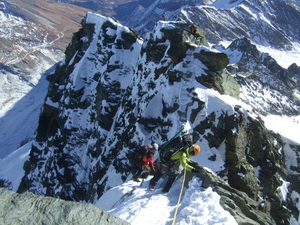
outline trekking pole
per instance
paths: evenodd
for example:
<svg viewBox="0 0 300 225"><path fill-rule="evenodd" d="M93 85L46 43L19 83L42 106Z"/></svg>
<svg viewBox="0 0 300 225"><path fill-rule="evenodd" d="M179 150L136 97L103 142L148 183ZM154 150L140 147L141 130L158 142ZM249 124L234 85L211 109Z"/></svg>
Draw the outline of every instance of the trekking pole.
<svg viewBox="0 0 300 225"><path fill-rule="evenodd" d="M143 178L142 177L142 181L139 186L142 187L145 179Z"/></svg>
<svg viewBox="0 0 300 225"><path fill-rule="evenodd" d="M163 146L161 147L161 151L162 150L173 140L184 130L184 126L181 130L180 128L180 132L179 130L169 141L165 142Z"/></svg>

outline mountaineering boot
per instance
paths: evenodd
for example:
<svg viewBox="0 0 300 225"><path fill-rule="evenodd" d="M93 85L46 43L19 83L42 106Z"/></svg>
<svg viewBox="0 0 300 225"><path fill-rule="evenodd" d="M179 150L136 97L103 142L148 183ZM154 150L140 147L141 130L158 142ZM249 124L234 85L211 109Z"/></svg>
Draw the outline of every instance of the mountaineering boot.
<svg viewBox="0 0 300 225"><path fill-rule="evenodd" d="M140 182L139 178L133 178L133 181L138 182Z"/></svg>
<svg viewBox="0 0 300 225"><path fill-rule="evenodd" d="M153 185L149 185L148 188L148 190L154 190L154 186Z"/></svg>
<svg viewBox="0 0 300 225"><path fill-rule="evenodd" d="M167 189L163 188L162 191L164 193L168 193L170 191Z"/></svg>

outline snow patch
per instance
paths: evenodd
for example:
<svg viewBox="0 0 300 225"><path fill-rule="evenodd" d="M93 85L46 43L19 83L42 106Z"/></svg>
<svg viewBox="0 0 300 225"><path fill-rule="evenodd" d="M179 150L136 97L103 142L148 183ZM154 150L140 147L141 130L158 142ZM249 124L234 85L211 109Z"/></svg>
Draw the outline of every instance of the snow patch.
<svg viewBox="0 0 300 225"><path fill-rule="evenodd" d="M244 0L239 0L235 1L229 0L219 0L210 5L211 6L216 8L217 9L231 9L241 4Z"/></svg>
<svg viewBox="0 0 300 225"><path fill-rule="evenodd" d="M152 191L147 190L150 178L149 178L140 183L130 181L109 190L102 196L96 204L97 207L101 208L118 217L129 222L133 225L138 225L142 224L146 225L150 225L154 224L159 225L171 224L174 219L174 215L178 200L179 193L182 183L182 178L178 179L171 188L170 192L166 194L162 193L160 188ZM230 214L230 213L224 210L220 204L220 196L209 188L204 190L200 190L201 182L198 178L193 178L189 183L189 188L185 190L181 202L177 216L176 224L183 225L198 225L202 224L211 225L220 224L227 225L237 224L235 220Z"/></svg>
<svg viewBox="0 0 300 225"><path fill-rule="evenodd" d="M4 159L0 160L0 179L3 179L8 181L11 182L12 186L11 187L13 191L17 191L22 178L23 177L25 172L24 173L23 166L25 161L29 159L29 153L31 148L32 142L30 142L13 152Z"/></svg>
<svg viewBox="0 0 300 225"><path fill-rule="evenodd" d="M268 116L262 118L264 121L267 128L281 134L282 136L291 140L297 143L300 143L300 138L299 134L300 126L300 116L293 117L283 116L272 115L268 115Z"/></svg>

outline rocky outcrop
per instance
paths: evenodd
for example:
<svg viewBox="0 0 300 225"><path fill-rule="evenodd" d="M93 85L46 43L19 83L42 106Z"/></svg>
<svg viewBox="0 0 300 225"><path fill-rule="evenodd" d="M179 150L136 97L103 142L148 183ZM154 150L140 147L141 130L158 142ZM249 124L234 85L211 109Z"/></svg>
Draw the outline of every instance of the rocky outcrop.
<svg viewBox="0 0 300 225"><path fill-rule="evenodd" d="M212 130L212 135L206 135L211 147L217 147L222 143L226 143L226 160L225 169L220 173L218 177L203 169L201 173L196 175L202 179L202 185L204 188L211 187L221 196L221 202L224 208L231 212L239 224L256 224L254 221L260 224L273 224L273 219L278 224L289 224L291 212L287 207L292 200L289 196L283 196L279 189L284 186L284 182L292 182L293 177L289 177L280 150L284 146L281 137L267 130L261 120L255 120L249 116L247 119L240 109L236 108L236 112L232 115L224 115L218 118L218 123L214 124L213 116L205 122L212 125L206 125L206 129ZM202 122L197 130L201 133L206 133L199 127L204 127L205 121ZM298 210L294 210L292 213L299 214ZM226 178L223 181L220 177Z"/></svg>
<svg viewBox="0 0 300 225"><path fill-rule="evenodd" d="M235 79L244 90L245 94L242 96L242 100L253 107L262 114L269 114L267 113L275 114L298 115L300 108L300 102L298 98L294 96L296 92L300 91L299 68L296 64L292 64L288 69L282 68L271 56L266 53L261 53L253 43L247 38L239 39L232 42L225 51L230 55L232 52L239 53L240 57L239 61L233 65L228 65L227 70L232 74L237 74ZM272 93L269 98L265 98L264 95L268 92ZM255 96L255 100L248 98L248 95ZM281 100L286 97L286 102Z"/></svg>
<svg viewBox="0 0 300 225"><path fill-rule="evenodd" d="M188 188L188 182L195 176L200 178L202 182L201 188L206 188L210 187L221 196L220 203L224 209L228 211L235 219L238 224L259 224L270 225L274 224L270 216L270 212L265 209L256 201L250 198L243 192L231 187L230 185L219 177L215 175L203 168L199 174L187 173L186 180L186 185Z"/></svg>
<svg viewBox="0 0 300 225"><path fill-rule="evenodd" d="M229 63L229 57L224 53L217 53L209 52L202 49L199 53L195 53L194 56L206 65L208 69L206 70L207 74L202 74L196 78L197 81L210 88L213 88L217 90L222 94L227 94L234 97L239 98L240 92L240 86L232 76L231 74L227 72L226 68Z"/></svg>
<svg viewBox="0 0 300 225"><path fill-rule="evenodd" d="M0 208L0 224L7 224L21 225L26 224L62 224L75 225L79 224L94 225L99 224L108 225L130 225L128 223L114 216L113 216L91 204L83 204L70 201L66 201L50 197L42 197L28 192L20 194L10 191L4 188L0 188L0 197L1 201Z"/></svg>
<svg viewBox="0 0 300 225"><path fill-rule="evenodd" d="M232 76L232 75L227 72L226 68L229 63L229 57L224 53L218 52L214 52L207 48L209 46L206 37L206 32L202 29L196 26L196 36L192 35L190 31L190 24L185 22L178 22L170 21L163 26L160 30L163 34L162 38L157 38L153 41L154 37L148 41L145 49L149 61L161 62L166 52L174 64L177 64L183 61L188 54L188 51L193 51L199 46L205 46L202 50L193 52L193 57L201 62L207 67L203 73L197 75L196 80L200 83L210 88L214 88L222 94L227 94L237 98L239 98L240 90L240 86ZM186 76L185 74L181 75L175 74L172 72L167 73L168 67L156 68L156 75L166 72L169 78L170 82L180 81L182 76ZM169 48L165 43L166 41L170 42Z"/></svg>

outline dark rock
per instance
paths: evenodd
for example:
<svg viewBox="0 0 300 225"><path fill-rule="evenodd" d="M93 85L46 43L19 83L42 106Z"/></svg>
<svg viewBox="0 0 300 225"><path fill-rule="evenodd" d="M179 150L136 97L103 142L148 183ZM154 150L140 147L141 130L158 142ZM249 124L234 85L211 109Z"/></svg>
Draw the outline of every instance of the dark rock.
<svg viewBox="0 0 300 225"><path fill-rule="evenodd" d="M233 188L227 183L217 176L206 170L207 169L202 168L200 173L197 174L193 173L187 173L186 181L185 184L187 185L190 180L195 176L200 178L202 182L202 187L206 188L210 187L221 196L220 205L226 210L234 217L238 224L269 224L269 225L273 224L272 220L269 214L261 211L256 201L247 197L245 193Z"/></svg>
<svg viewBox="0 0 300 225"><path fill-rule="evenodd" d="M231 74L228 73L225 68L229 63L229 58L226 54L222 53L218 53L201 50L200 53L194 53L195 58L199 59L204 65L208 67L207 73L197 77L197 81L206 86L210 88L214 88L222 94L227 94L232 96L238 98L240 93L240 87Z"/></svg>
<svg viewBox="0 0 300 225"><path fill-rule="evenodd" d="M165 38L170 41L170 47L167 53L172 60L176 64L181 61L186 55L186 51L190 48L192 48L192 44L194 44L208 46L208 44L205 37L205 33L201 28L197 28L197 34L200 36L196 38L191 34L190 33L190 27L189 29L190 24L179 22L169 22L169 24L174 26L174 28L170 29L166 28L162 28L161 31L164 35Z"/></svg>

